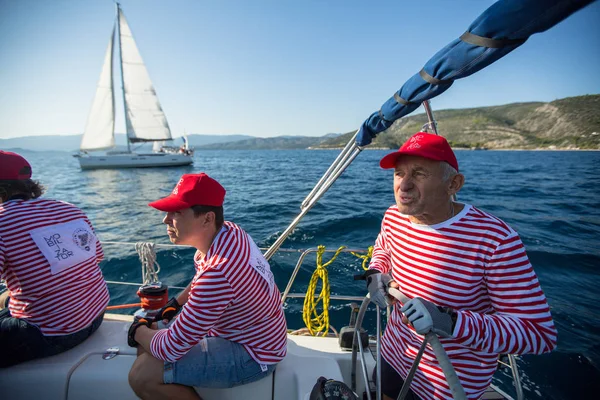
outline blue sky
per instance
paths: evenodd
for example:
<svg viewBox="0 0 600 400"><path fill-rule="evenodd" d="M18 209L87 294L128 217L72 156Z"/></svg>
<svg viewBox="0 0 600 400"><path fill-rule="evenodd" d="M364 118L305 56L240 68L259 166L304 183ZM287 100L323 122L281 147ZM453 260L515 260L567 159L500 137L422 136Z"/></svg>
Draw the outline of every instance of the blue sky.
<svg viewBox="0 0 600 400"><path fill-rule="evenodd" d="M123 0L121 3L175 137L183 132L205 134L245 134L263 137L286 135L318 136L332 132L346 132L356 129L440 49L465 31L471 22L494 1L480 0L381 1L203 0ZM83 132L114 19L114 3L108 0L0 0L0 138L53 134L77 134ZM457 81L448 91L432 100L433 109L475 107L529 101L547 101L570 96L600 93L600 2L595 2L548 31L531 37L524 45L489 67L468 78ZM117 132L124 132L122 105L117 103Z"/></svg>

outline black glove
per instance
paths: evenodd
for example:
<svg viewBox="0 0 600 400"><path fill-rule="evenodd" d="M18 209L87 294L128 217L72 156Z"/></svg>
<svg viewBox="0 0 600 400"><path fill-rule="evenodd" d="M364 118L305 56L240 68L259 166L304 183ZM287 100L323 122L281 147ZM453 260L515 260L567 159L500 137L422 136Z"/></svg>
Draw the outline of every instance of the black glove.
<svg viewBox="0 0 600 400"><path fill-rule="evenodd" d="M455 326L456 319L452 317L456 315L452 309L438 306L428 301L418 297L416 297L404 304L401 310L413 326L416 332L424 336L431 331L442 337L452 337Z"/></svg>
<svg viewBox="0 0 600 400"><path fill-rule="evenodd" d="M137 321L134 321L131 325L128 332L128 345L131 347L135 347L139 346L135 339L135 333L138 328L143 325L148 327L149 329L151 326L152 322L142 318Z"/></svg>
<svg viewBox="0 0 600 400"><path fill-rule="evenodd" d="M181 309L181 307L175 298L171 298L167 304L159 310L155 317L156 322L166 319L169 321L173 319L177 315Z"/></svg>
<svg viewBox="0 0 600 400"><path fill-rule="evenodd" d="M375 269L368 269L364 274L367 284L367 288L370 294L370 300L382 308L386 308L387 306L392 304L392 300L388 297L387 293L387 289L390 282L392 280L389 274L382 273Z"/></svg>

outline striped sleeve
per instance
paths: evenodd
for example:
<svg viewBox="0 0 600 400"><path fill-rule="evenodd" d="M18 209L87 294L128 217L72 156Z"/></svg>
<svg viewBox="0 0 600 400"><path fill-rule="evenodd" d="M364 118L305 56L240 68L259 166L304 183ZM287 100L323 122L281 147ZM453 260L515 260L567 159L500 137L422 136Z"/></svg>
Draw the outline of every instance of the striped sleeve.
<svg viewBox="0 0 600 400"><path fill-rule="evenodd" d="M169 329L159 330L153 337L150 344L151 352L154 357L164 361L175 362L184 355L205 336L217 322L230 304L234 296L234 292L230 284L221 271L215 270L209 270L202 274L192 286L188 300L182 310Z"/></svg>
<svg viewBox="0 0 600 400"><path fill-rule="evenodd" d="M487 289L494 313L486 314L465 310L459 311L455 331L455 335L464 345L483 352L506 354L539 354L551 351L556 347L557 334L545 296L526 254L523 243L515 231L499 243L486 268Z"/></svg>
<svg viewBox="0 0 600 400"><path fill-rule="evenodd" d="M389 273L392 267L391 262L391 254L385 237L386 231L385 226L386 222L386 218L385 216L382 223L382 227L373 247L373 252L371 260L369 264L369 269L375 269L383 273Z"/></svg>
<svg viewBox="0 0 600 400"><path fill-rule="evenodd" d="M0 235L0 279L5 279L4 275L5 255L5 246L4 241Z"/></svg>

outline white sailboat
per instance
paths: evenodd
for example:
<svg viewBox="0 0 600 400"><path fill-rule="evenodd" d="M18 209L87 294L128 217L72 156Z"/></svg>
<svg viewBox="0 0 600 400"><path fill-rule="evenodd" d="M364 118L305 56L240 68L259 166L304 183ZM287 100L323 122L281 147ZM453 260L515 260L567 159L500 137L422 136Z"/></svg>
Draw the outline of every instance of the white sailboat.
<svg viewBox="0 0 600 400"><path fill-rule="evenodd" d="M193 150L187 147L187 139L181 147L154 146L153 152L143 153L136 153L131 150L131 144L147 142L163 143L172 139L171 131L146 68L134 40L132 33L120 7L117 2L116 20L111 34L95 96L80 146L80 153L74 156L79 158L81 169L177 166L189 165L193 163ZM118 47L127 138L127 151L106 151L115 148L114 130L115 124L115 89L113 79L113 61L115 46L115 38ZM87 152L105 150L103 155L91 154Z"/></svg>

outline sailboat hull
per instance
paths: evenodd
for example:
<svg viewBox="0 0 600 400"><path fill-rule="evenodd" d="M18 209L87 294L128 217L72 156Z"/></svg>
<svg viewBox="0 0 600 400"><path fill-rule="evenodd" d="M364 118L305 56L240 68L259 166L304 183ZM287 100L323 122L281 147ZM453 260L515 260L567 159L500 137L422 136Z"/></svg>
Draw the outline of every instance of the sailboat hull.
<svg viewBox="0 0 600 400"><path fill-rule="evenodd" d="M115 154L99 156L83 155L78 158L81 169L85 170L94 169L127 168L162 167L171 167L191 165L193 162L193 155L180 154L158 153L139 154L133 153L126 153L122 154Z"/></svg>

